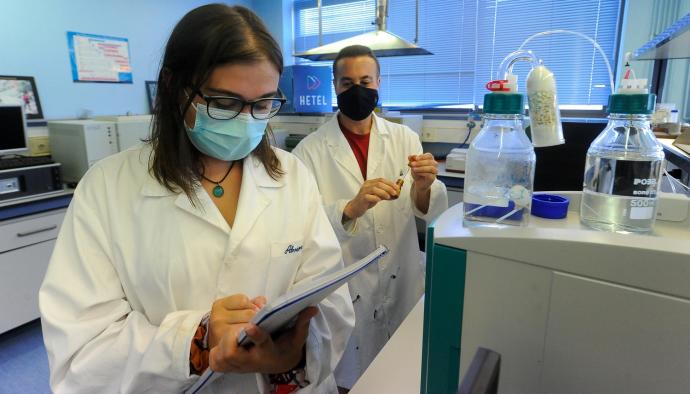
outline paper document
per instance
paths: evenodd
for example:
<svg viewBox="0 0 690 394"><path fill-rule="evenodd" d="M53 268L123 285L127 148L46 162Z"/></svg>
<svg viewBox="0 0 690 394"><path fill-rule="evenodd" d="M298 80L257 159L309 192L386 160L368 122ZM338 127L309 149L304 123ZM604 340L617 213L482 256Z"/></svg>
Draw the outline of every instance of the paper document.
<svg viewBox="0 0 690 394"><path fill-rule="evenodd" d="M317 304L328 296L357 274L389 252L388 248L381 245L366 257L340 270L294 287L285 294L269 302L249 321L272 334L288 328L294 323L298 314L307 307ZM188 394L196 394L206 385L222 374L208 368L193 386L185 392ZM238 344L242 346L251 346L251 341L243 329L238 336Z"/></svg>

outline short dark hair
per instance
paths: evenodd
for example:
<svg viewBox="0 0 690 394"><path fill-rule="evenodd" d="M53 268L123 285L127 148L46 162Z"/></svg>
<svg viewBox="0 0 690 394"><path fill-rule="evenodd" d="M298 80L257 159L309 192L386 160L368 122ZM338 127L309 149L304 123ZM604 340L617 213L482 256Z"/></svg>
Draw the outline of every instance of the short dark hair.
<svg viewBox="0 0 690 394"><path fill-rule="evenodd" d="M375 61L377 68L377 75L380 75L380 64L377 58L373 52L369 47L361 45L351 45L340 50L333 62L333 74L336 79L337 77L336 72L337 68L337 64L339 60L346 58L351 58L355 57L366 56L371 58Z"/></svg>
<svg viewBox="0 0 690 394"><path fill-rule="evenodd" d="M269 61L280 75L284 66L281 49L261 20L250 10L241 6L229 6L222 4L210 4L196 8L185 15L174 28L167 43L159 74L153 114L152 136L150 140L153 150L150 162L150 169L155 178L164 186L173 192L182 191L193 201L195 183L200 181L202 168L201 154L190 142L184 125L184 114L191 104L194 95L189 95L185 103L181 104L186 92L195 92L207 81L215 68L229 64L244 64L262 61ZM260 159L270 176L276 179L283 174L279 160L270 146L269 139L272 135L268 127L267 133L252 154Z"/></svg>

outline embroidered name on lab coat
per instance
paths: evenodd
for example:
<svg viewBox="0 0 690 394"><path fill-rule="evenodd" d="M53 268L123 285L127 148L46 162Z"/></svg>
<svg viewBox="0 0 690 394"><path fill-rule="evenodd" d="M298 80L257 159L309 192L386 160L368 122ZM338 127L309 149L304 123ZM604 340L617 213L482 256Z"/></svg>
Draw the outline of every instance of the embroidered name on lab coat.
<svg viewBox="0 0 690 394"><path fill-rule="evenodd" d="M303 247L302 245L296 246L295 246L291 244L291 245L288 246L284 253L285 254L289 254L296 253L301 251Z"/></svg>

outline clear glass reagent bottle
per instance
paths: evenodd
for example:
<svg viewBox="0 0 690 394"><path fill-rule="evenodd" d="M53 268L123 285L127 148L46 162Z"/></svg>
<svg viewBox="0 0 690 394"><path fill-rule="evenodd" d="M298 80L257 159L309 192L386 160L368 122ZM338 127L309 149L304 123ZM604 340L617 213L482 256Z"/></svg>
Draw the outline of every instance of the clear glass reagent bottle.
<svg viewBox="0 0 690 394"><path fill-rule="evenodd" d="M650 128L650 115L646 113L626 113L630 112L653 112L654 95L625 95L617 94L611 96L653 96L647 99L641 98L651 103L651 111L628 110L624 107L612 105L617 113L610 113L608 125L592 143L587 153L580 213L582 223L594 229L626 233L631 232L637 233L651 231L655 222L658 196L664 159L663 149ZM638 100L634 98L623 98L623 100Z"/></svg>
<svg viewBox="0 0 690 394"><path fill-rule="evenodd" d="M467 154L463 200L464 225L472 226L527 225L530 213L536 157L532 143L524 132L522 115L524 99L522 95L513 93L490 93L485 96L484 109L484 126L472 142Z"/></svg>

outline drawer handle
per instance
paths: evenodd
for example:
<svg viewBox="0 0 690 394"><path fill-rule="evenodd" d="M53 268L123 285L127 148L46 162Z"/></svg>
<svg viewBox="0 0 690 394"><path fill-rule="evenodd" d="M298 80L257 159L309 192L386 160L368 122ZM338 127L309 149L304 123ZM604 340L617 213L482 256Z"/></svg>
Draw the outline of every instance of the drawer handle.
<svg viewBox="0 0 690 394"><path fill-rule="evenodd" d="M23 232L17 233L18 238L19 237L24 237L32 235L39 233L53 230L57 228L57 225L52 225L52 226L35 230L26 232Z"/></svg>

